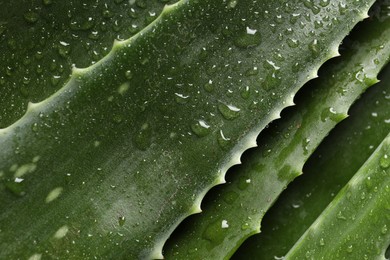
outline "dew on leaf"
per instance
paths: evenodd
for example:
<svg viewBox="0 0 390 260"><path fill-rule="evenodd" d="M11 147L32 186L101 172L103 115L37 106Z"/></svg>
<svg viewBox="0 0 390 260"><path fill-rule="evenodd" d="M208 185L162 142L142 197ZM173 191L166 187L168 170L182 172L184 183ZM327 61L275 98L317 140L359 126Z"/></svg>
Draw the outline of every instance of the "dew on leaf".
<svg viewBox="0 0 390 260"><path fill-rule="evenodd" d="M197 120L196 122L191 125L191 128L194 133L199 137L203 137L208 135L211 131L211 129L210 125L208 125L206 121L202 120Z"/></svg>
<svg viewBox="0 0 390 260"><path fill-rule="evenodd" d="M61 187L57 187L50 191L45 200L46 203L49 203L53 201L59 197L63 191L63 188Z"/></svg>
<svg viewBox="0 0 390 260"><path fill-rule="evenodd" d="M129 70L128 69L125 73L125 75L126 79L131 80L133 76L132 72Z"/></svg>
<svg viewBox="0 0 390 260"><path fill-rule="evenodd" d="M117 90L120 95L124 95L129 89L130 86L129 83L123 83L123 84L119 86Z"/></svg>
<svg viewBox="0 0 390 260"><path fill-rule="evenodd" d="M228 105L222 102L219 102L218 105L218 109L225 119L230 120L232 120L238 117L240 112L240 109L232 105Z"/></svg>
<svg viewBox="0 0 390 260"><path fill-rule="evenodd" d="M262 39L260 33L257 31L251 30L249 35L246 31L237 37L234 42L235 46L241 48L247 48L254 47L260 45Z"/></svg>
<svg viewBox="0 0 390 260"><path fill-rule="evenodd" d="M65 226L60 227L56 232L54 235L54 238L59 239L61 239L65 237L69 230L68 226L64 225Z"/></svg>
<svg viewBox="0 0 390 260"><path fill-rule="evenodd" d="M176 103L180 104L184 104L188 102L189 98L190 97L179 93L175 93L175 99Z"/></svg>
<svg viewBox="0 0 390 260"><path fill-rule="evenodd" d="M250 90L249 86L246 86L242 88L240 93L242 98L244 99L248 99L250 96Z"/></svg>
<svg viewBox="0 0 390 260"><path fill-rule="evenodd" d="M218 143L219 145L222 149L226 149L228 148L231 141L231 139L226 137L225 136L222 130L221 129L217 138Z"/></svg>
<svg viewBox="0 0 390 260"><path fill-rule="evenodd" d="M28 23L33 24L37 22L39 18L39 14L35 12L30 10L31 11L29 11L24 14L24 18Z"/></svg>
<svg viewBox="0 0 390 260"><path fill-rule="evenodd" d="M118 216L118 222L119 226L123 226L125 224L126 218L124 216L120 216L119 218Z"/></svg>
<svg viewBox="0 0 390 260"><path fill-rule="evenodd" d="M385 169L389 168L390 164L390 156L387 155L389 154L384 154L380 159L380 166L384 169Z"/></svg>

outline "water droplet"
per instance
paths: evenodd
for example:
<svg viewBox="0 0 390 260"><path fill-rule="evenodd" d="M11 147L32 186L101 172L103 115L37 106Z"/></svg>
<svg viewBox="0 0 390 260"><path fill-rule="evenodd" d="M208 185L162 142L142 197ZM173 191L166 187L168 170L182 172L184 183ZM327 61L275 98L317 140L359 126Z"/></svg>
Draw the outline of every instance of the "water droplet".
<svg viewBox="0 0 390 260"><path fill-rule="evenodd" d="M243 231L248 229L250 227L249 223L245 223L243 224L242 224L241 228Z"/></svg>
<svg viewBox="0 0 390 260"><path fill-rule="evenodd" d="M308 153L308 146L310 142L310 139L309 138L305 138L302 143L302 146L304 151L304 155L307 155Z"/></svg>
<svg viewBox="0 0 390 260"><path fill-rule="evenodd" d="M388 230L388 229L386 224L382 227L381 232L384 236L387 232Z"/></svg>
<svg viewBox="0 0 390 260"><path fill-rule="evenodd" d="M45 200L46 203L49 203L53 201L59 197L63 191L63 188L61 187L57 187L50 191Z"/></svg>
<svg viewBox="0 0 390 260"><path fill-rule="evenodd" d="M226 138L224 135L223 131L221 130L220 130L217 140L220 147L225 150L226 149L228 148L231 140L230 138Z"/></svg>
<svg viewBox="0 0 390 260"><path fill-rule="evenodd" d="M346 250L348 253L352 253L353 251L353 245L349 245Z"/></svg>
<svg viewBox="0 0 390 260"><path fill-rule="evenodd" d="M243 33L235 39L234 43L236 47L243 48L247 48L254 47L260 45L261 41L261 36L259 32L257 30L249 29L249 33L248 34L248 29L246 29L245 33Z"/></svg>
<svg viewBox="0 0 390 260"><path fill-rule="evenodd" d="M322 237L320 240L320 245L323 246L325 245L324 239Z"/></svg>
<svg viewBox="0 0 390 260"><path fill-rule="evenodd" d="M259 72L258 68L256 67L254 67L249 69L245 72L245 76L254 76L258 74Z"/></svg>
<svg viewBox="0 0 390 260"><path fill-rule="evenodd" d="M189 98L189 96L185 96L185 95L179 93L175 93L175 101L179 104L184 104L188 102Z"/></svg>
<svg viewBox="0 0 390 260"><path fill-rule="evenodd" d="M224 103L220 102L219 101L218 108L220 112L223 116L224 118L228 120L232 120L238 117L240 112L240 109L232 105L228 105Z"/></svg>
<svg viewBox="0 0 390 260"><path fill-rule="evenodd" d="M236 6L238 2L238 0L231 0L230 2L229 0L228 7L230 9L234 9Z"/></svg>
<svg viewBox="0 0 390 260"><path fill-rule="evenodd" d="M118 220L119 226L123 226L125 224L126 218L123 216L119 216Z"/></svg>
<svg viewBox="0 0 390 260"><path fill-rule="evenodd" d="M33 24L37 22L39 18L39 14L31 10L29 11L24 14L24 18L28 23Z"/></svg>
<svg viewBox="0 0 390 260"><path fill-rule="evenodd" d="M211 131L211 129L210 125L208 125L206 121L202 120L198 120L193 124L191 126L192 131L198 136L201 137L207 136Z"/></svg>
<svg viewBox="0 0 390 260"><path fill-rule="evenodd" d="M249 179L243 176L242 176L239 178L238 187L240 190L244 190L247 189L250 184L250 182L246 181Z"/></svg>
<svg viewBox="0 0 390 260"><path fill-rule="evenodd" d="M221 224L221 228L228 228L229 226L228 222L226 221L228 220L222 220Z"/></svg>
<svg viewBox="0 0 390 260"><path fill-rule="evenodd" d="M337 218L341 220L346 220L347 218L343 215L341 211L340 210L337 214Z"/></svg>
<svg viewBox="0 0 390 260"><path fill-rule="evenodd" d="M308 45L310 46L308 46L310 51L311 51L313 55L317 55L319 54L319 50L318 41L319 40L315 39Z"/></svg>
<svg viewBox="0 0 390 260"><path fill-rule="evenodd" d="M54 235L54 238L59 239L61 239L65 237L69 230L68 226L65 225L65 226L60 227L56 232Z"/></svg>
<svg viewBox="0 0 390 260"><path fill-rule="evenodd" d="M380 165L383 169L387 169L390 165L390 156L387 155L389 154L384 154L380 159Z"/></svg>
<svg viewBox="0 0 390 260"><path fill-rule="evenodd" d="M214 86L212 80L208 80L210 81L208 82L204 85L204 89L208 92L210 93L213 92L214 88Z"/></svg>
<svg viewBox="0 0 390 260"><path fill-rule="evenodd" d="M249 86L246 86L241 89L241 93L240 93L242 98L244 99L248 99L250 96L250 90Z"/></svg>
<svg viewBox="0 0 390 260"><path fill-rule="evenodd" d="M124 83L118 87L118 90L117 90L120 95L124 95L129 89L130 86L129 83Z"/></svg>
<svg viewBox="0 0 390 260"><path fill-rule="evenodd" d="M320 0L320 6L325 7L329 5L330 1L331 0Z"/></svg>
<svg viewBox="0 0 390 260"><path fill-rule="evenodd" d="M202 235L203 238L209 241L214 245L217 245L223 242L224 238L224 234L226 229L221 228L221 226L222 220L217 220L209 224L205 230Z"/></svg>
<svg viewBox="0 0 390 260"><path fill-rule="evenodd" d="M288 37L287 42L288 46L291 48L295 48L299 46L299 41L295 39L289 38Z"/></svg>
<svg viewBox="0 0 390 260"><path fill-rule="evenodd" d="M341 121L344 117L344 115L340 113L338 113L333 109L335 108L329 107L324 109L321 114L321 121L324 122L328 119L333 120L331 121L337 122Z"/></svg>
<svg viewBox="0 0 390 260"><path fill-rule="evenodd" d="M132 72L129 70L128 69L125 73L125 75L126 79L131 80L133 76Z"/></svg>
<svg viewBox="0 0 390 260"><path fill-rule="evenodd" d="M15 178L14 180L5 181L4 184L8 191L9 191L15 195L19 196L23 196L26 194L24 190L25 187L24 182L25 184L24 179L19 178Z"/></svg>

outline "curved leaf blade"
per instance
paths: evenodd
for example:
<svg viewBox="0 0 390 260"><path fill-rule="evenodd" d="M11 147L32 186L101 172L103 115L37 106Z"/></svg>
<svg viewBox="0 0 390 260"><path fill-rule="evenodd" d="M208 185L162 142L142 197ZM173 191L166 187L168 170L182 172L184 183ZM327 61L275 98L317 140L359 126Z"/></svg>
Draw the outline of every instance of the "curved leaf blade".
<svg viewBox="0 0 390 260"><path fill-rule="evenodd" d="M337 46L355 23L362 18L372 1L348 2L348 12L340 11L339 1L333 2L326 8L304 5L299 1L285 5L285 2L259 3L252 1L240 1L235 4L219 1L181 1L176 5L165 8L160 17L138 34L128 40L116 43L108 56L87 69L74 69L71 79L61 90L42 102L30 105L25 115L14 124L0 131L0 162L2 174L1 233L0 257L23 258L38 254L54 257L68 253L70 257L98 257L161 258L162 245L171 232L184 217L200 211L200 201L211 187L222 182L227 168L239 162L242 151L254 145L257 134L287 106L298 89L313 76L323 62L337 53ZM292 34L287 36L275 33L273 24L264 28L269 15L268 10L280 9L280 14L275 17L280 31L293 27ZM279 19L299 9L302 13L295 22ZM325 20L323 28L315 31L316 23L307 21L315 18ZM249 85L251 96L243 99L241 92ZM287 43L293 36L301 41L297 45ZM279 67L275 59L283 59L284 67ZM133 75L129 80L128 71Z"/></svg>
<svg viewBox="0 0 390 260"><path fill-rule="evenodd" d="M284 259L301 259L305 257L311 259L355 259L363 257L367 259L385 259L384 254L390 242L390 232L388 232L389 221L390 199L390 151L390 135L388 135L382 143L368 160L356 174L340 192L319 217L311 226L288 253Z"/></svg>
<svg viewBox="0 0 390 260"><path fill-rule="evenodd" d="M165 248L167 256L174 258L224 259L230 257L245 239L260 231L260 223L264 214L270 207L285 188L288 183L301 173L304 163L322 140L337 123L346 117L348 109L367 87L377 82L376 76L382 68L390 59L390 47L387 43L390 36L389 20L385 22L371 21L350 40L351 49L344 53L337 63L329 64L324 70L322 77L312 83L300 97L297 109L288 111L281 119L260 135L259 148L253 151L246 159L243 165L236 168L231 174L228 184L213 192L212 198L207 204L203 206L204 212L189 219L174 235ZM270 258L267 254L258 254L251 251L241 259L256 258Z"/></svg>
<svg viewBox="0 0 390 260"><path fill-rule="evenodd" d="M0 100L0 128L6 127L13 123L25 113L28 102L40 102L57 91L69 80L72 66L83 67L89 66L104 57L110 50L114 39L120 40L126 39L133 35L152 22L161 12L165 4L175 2L166 0L158 1L149 0L137 1L97 1L87 4L82 1L39 1L22 0L13 2L2 1L0 12L0 87L1 91Z"/></svg>
<svg viewBox="0 0 390 260"><path fill-rule="evenodd" d="M308 161L304 169L304 175L296 179L282 195L264 217L262 233L247 240L240 248L237 253L237 258L255 257L259 259L269 259L270 255L280 259L285 255L326 207L340 190L351 178L372 153L373 149L377 147L390 130L389 120L390 116L389 103L390 84L390 67L388 64L383 70L380 77L381 82L368 90L356 104L351 108L349 117L337 127L331 133L319 147L315 153ZM373 16L380 21L388 24L387 11L388 1L381 1L375 6ZM369 23L365 22L353 35L358 36L362 30L367 30ZM378 27L373 26L369 31L374 34ZM351 44L355 46L360 47L359 45Z"/></svg>

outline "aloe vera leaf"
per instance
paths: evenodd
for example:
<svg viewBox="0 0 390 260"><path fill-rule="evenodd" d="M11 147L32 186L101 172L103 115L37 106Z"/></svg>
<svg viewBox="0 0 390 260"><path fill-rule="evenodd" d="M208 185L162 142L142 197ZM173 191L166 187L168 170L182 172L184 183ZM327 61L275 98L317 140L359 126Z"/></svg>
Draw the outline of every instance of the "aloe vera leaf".
<svg viewBox="0 0 390 260"><path fill-rule="evenodd" d="M285 255L331 201L338 192L356 172L390 131L390 65L384 68L380 76L381 82L368 90L356 104L350 109L350 117L335 128L307 163L305 167L303 176L297 178L281 196L276 203L265 215L262 224L262 233L247 240L240 248L236 254L236 258L254 257L261 259L279 258ZM389 1L379 1L374 10L374 18L389 24L388 11ZM366 29L364 22L361 30L356 30L355 35ZM372 31L374 34L375 27Z"/></svg>
<svg viewBox="0 0 390 260"><path fill-rule="evenodd" d="M238 163L242 152L255 144L256 135L291 102L295 92L312 77L323 62L337 53L337 46L355 23L364 17L372 1L331 2L325 7L298 2L264 2L248 1L230 2L214 1L181 1L164 9L160 17L135 36L123 42L116 42L111 52L104 59L85 69L74 69L72 77L64 87L49 98L37 104L30 104L25 115L14 124L2 130L0 134L0 162L3 182L0 213L1 237L0 258L23 258L39 255L51 257L66 255L70 258L86 257L129 258L161 258L161 248L172 230L187 216L200 211L200 203L204 195L211 187L224 181L224 174L231 165ZM323 27L318 29L317 20L323 20ZM271 16L270 11L278 10L278 15ZM268 25L268 19L274 19L275 23ZM129 71L134 74L130 80L127 76ZM288 44L292 38L298 41Z"/></svg>
<svg viewBox="0 0 390 260"><path fill-rule="evenodd" d="M380 76L380 83L372 87L354 104L349 112L350 116L333 130L305 165L304 174L295 180L281 195L276 202L265 215L262 224L262 232L246 240L237 251L233 258L238 259L245 259L250 256L259 259L281 259L292 247L332 200L334 197L364 163L390 130L390 108L390 68L388 64Z"/></svg>
<svg viewBox="0 0 390 260"><path fill-rule="evenodd" d="M175 232L165 249L167 258L221 259L230 257L242 242L251 235L259 232L261 219L265 213L290 181L300 174L305 161L334 126L345 117L350 106L367 87L377 82L376 76L384 65L390 58L390 47L387 43L390 36L390 27L388 22L371 21L352 39L353 43L350 50L346 51L336 64L332 64L326 68L323 77L312 83L304 94L296 110L289 111L282 119L264 133L260 134L259 148L253 151L243 163L229 175L228 184L214 191L209 202L202 206L203 210L202 214L194 216L183 223L182 227ZM254 254L246 254L246 259L254 257Z"/></svg>
<svg viewBox="0 0 390 260"><path fill-rule="evenodd" d="M288 253L284 259L302 259L305 257L311 259L385 259L384 254L390 242L390 232L388 232L389 221L390 199L390 136L389 134L373 154L348 183L339 193L319 217L311 226Z"/></svg>
<svg viewBox="0 0 390 260"><path fill-rule="evenodd" d="M70 77L72 63L79 67L84 67L88 66L104 57L111 49L113 39L127 39L154 20L162 10L165 4L175 2L171 1L142 0L134 1L117 0L113 1L97 1L88 3L84 1L21 0L17 1L1 1L0 18L0 128L6 127L21 117L26 111L28 102L38 102L48 97L61 88Z"/></svg>

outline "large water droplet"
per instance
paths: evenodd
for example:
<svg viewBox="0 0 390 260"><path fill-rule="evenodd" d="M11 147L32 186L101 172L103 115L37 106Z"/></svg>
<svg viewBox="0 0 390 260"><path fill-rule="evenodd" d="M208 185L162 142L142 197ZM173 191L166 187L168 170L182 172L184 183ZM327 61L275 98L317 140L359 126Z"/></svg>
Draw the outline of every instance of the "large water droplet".
<svg viewBox="0 0 390 260"><path fill-rule="evenodd" d="M209 241L215 246L221 243L224 239L224 234L226 229L222 228L221 229L222 221L223 220L217 220L209 224L205 230L202 235L203 238Z"/></svg>
<svg viewBox="0 0 390 260"><path fill-rule="evenodd" d="M190 97L179 93L175 93L175 101L179 104L184 104L188 102L189 98Z"/></svg>
<svg viewBox="0 0 390 260"><path fill-rule="evenodd" d="M239 47L240 48L247 48L254 47L260 45L262 39L260 33L256 30L249 27L246 27L246 31L237 37L234 42L235 46Z"/></svg>
<svg viewBox="0 0 390 260"><path fill-rule="evenodd" d="M384 169L388 168L390 165L390 156L387 155L389 154L384 154L380 159L380 166Z"/></svg>
<svg viewBox="0 0 390 260"><path fill-rule="evenodd" d="M39 14L35 12L30 10L31 11L29 11L24 14L24 18L28 23L33 24L37 22L39 18Z"/></svg>
<svg viewBox="0 0 390 260"><path fill-rule="evenodd" d="M240 112L240 109L232 105L228 105L224 103L220 102L219 101L218 108L220 112L223 116L224 118L228 120L232 120L238 117Z"/></svg>
<svg viewBox="0 0 390 260"><path fill-rule="evenodd" d="M329 119L335 122L340 122L344 117L345 116L341 113L337 113L334 108L330 107L330 108L328 107L323 110L321 114L321 118L322 122L324 122L328 119Z"/></svg>
<svg viewBox="0 0 390 260"><path fill-rule="evenodd" d="M231 140L230 139L230 138L225 137L225 136L222 130L220 130L217 140L220 147L225 150L226 149L228 148Z"/></svg>
<svg viewBox="0 0 390 260"><path fill-rule="evenodd" d="M125 224L126 218L123 216L119 216L118 218L118 222L119 226L123 226Z"/></svg>
<svg viewBox="0 0 390 260"><path fill-rule="evenodd" d="M211 128L210 125L208 125L206 121L202 120L199 120L197 121L191 125L191 128L192 130L197 136L202 137L206 136L211 132Z"/></svg>

